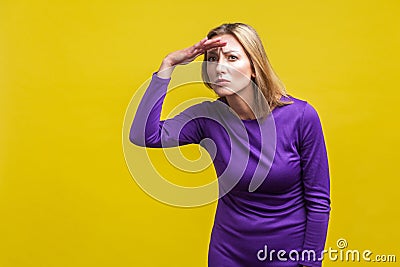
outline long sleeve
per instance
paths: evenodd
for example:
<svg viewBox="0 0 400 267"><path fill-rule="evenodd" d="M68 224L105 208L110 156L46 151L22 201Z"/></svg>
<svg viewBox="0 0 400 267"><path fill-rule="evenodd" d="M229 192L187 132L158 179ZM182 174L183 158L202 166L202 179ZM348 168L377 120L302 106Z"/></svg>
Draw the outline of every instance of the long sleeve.
<svg viewBox="0 0 400 267"><path fill-rule="evenodd" d="M199 143L202 138L202 134L200 125L200 121L197 110L202 105L198 104L188 108L173 118L160 121L162 106L167 92L167 88L171 78L167 79L158 77L156 72L154 72L150 83L140 102L131 127L129 137L131 142L139 146L152 147L171 147L193 143Z"/></svg>
<svg viewBox="0 0 400 267"><path fill-rule="evenodd" d="M321 266L321 252L323 251L326 239L330 210L330 178L327 153L321 123L318 115L316 111L311 105L307 103L304 110L300 131L301 145L300 151L305 204L306 204L307 218L305 237L302 255L300 258L300 264L313 267ZM309 255L306 251L315 251L315 260L312 252Z"/></svg>

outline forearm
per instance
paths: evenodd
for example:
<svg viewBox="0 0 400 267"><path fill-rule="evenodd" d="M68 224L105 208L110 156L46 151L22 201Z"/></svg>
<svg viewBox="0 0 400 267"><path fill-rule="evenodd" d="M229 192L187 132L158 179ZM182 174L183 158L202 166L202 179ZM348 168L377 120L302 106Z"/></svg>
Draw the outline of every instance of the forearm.
<svg viewBox="0 0 400 267"><path fill-rule="evenodd" d="M175 68L175 65L172 64L168 57L166 57L162 62L157 72L157 76L164 79L168 79L171 78L173 72Z"/></svg>
<svg viewBox="0 0 400 267"><path fill-rule="evenodd" d="M322 213L316 212L309 212L307 215L307 221L305 235L305 240L303 246L302 257L300 262L305 266L321 266L322 254L325 244L329 219L329 212ZM310 256L310 258L307 257Z"/></svg>

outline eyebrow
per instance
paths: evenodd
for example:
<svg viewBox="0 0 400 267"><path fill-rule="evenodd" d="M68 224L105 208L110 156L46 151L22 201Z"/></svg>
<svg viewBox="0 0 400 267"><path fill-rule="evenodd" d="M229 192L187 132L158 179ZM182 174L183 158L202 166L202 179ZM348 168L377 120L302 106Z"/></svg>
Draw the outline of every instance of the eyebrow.
<svg viewBox="0 0 400 267"><path fill-rule="evenodd" d="M229 50L225 52L221 52L224 54L227 54L231 52L240 52L236 50ZM208 53L211 53L216 54L216 49L215 49L208 51Z"/></svg>

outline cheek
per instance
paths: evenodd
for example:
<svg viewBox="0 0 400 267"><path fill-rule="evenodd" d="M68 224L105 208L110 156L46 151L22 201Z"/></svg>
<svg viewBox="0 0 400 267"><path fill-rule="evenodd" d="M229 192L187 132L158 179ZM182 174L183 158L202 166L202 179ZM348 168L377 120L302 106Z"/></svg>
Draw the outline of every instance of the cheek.
<svg viewBox="0 0 400 267"><path fill-rule="evenodd" d="M250 62L237 62L237 63L234 67L234 72L236 77L246 79L250 79L251 77L251 73L252 73L250 64L248 63Z"/></svg>
<svg viewBox="0 0 400 267"><path fill-rule="evenodd" d="M214 80L215 76L216 76L216 72L214 64L208 64L207 67L207 74L210 80Z"/></svg>
<svg viewBox="0 0 400 267"><path fill-rule="evenodd" d="M208 65L206 69L207 74L208 78L208 82L209 82L212 89L218 94L218 92L216 90L215 85L211 82L214 81L216 78L216 72L215 67L213 67L209 65Z"/></svg>

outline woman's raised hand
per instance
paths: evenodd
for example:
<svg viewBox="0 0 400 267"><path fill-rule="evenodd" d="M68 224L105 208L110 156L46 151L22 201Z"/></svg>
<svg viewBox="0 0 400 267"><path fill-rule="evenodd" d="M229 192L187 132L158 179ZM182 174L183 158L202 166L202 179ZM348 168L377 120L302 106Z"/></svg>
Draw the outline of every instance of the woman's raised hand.
<svg viewBox="0 0 400 267"><path fill-rule="evenodd" d="M221 47L227 44L225 43L227 42L221 42L221 38L219 37L213 39L209 39L206 37L194 45L184 49L173 52L167 55L166 59L170 61L169 62L172 66L181 64L182 65L187 64L194 60L194 59L202 54L207 50L217 47Z"/></svg>
<svg viewBox="0 0 400 267"><path fill-rule="evenodd" d="M169 53L164 59L160 68L157 75L162 78L169 78L171 75L173 70L176 65L183 65L187 64L191 62L196 58L201 55L207 50L218 47L222 47L226 45L226 41L221 41L221 37L210 39L206 37L194 45L187 48Z"/></svg>

